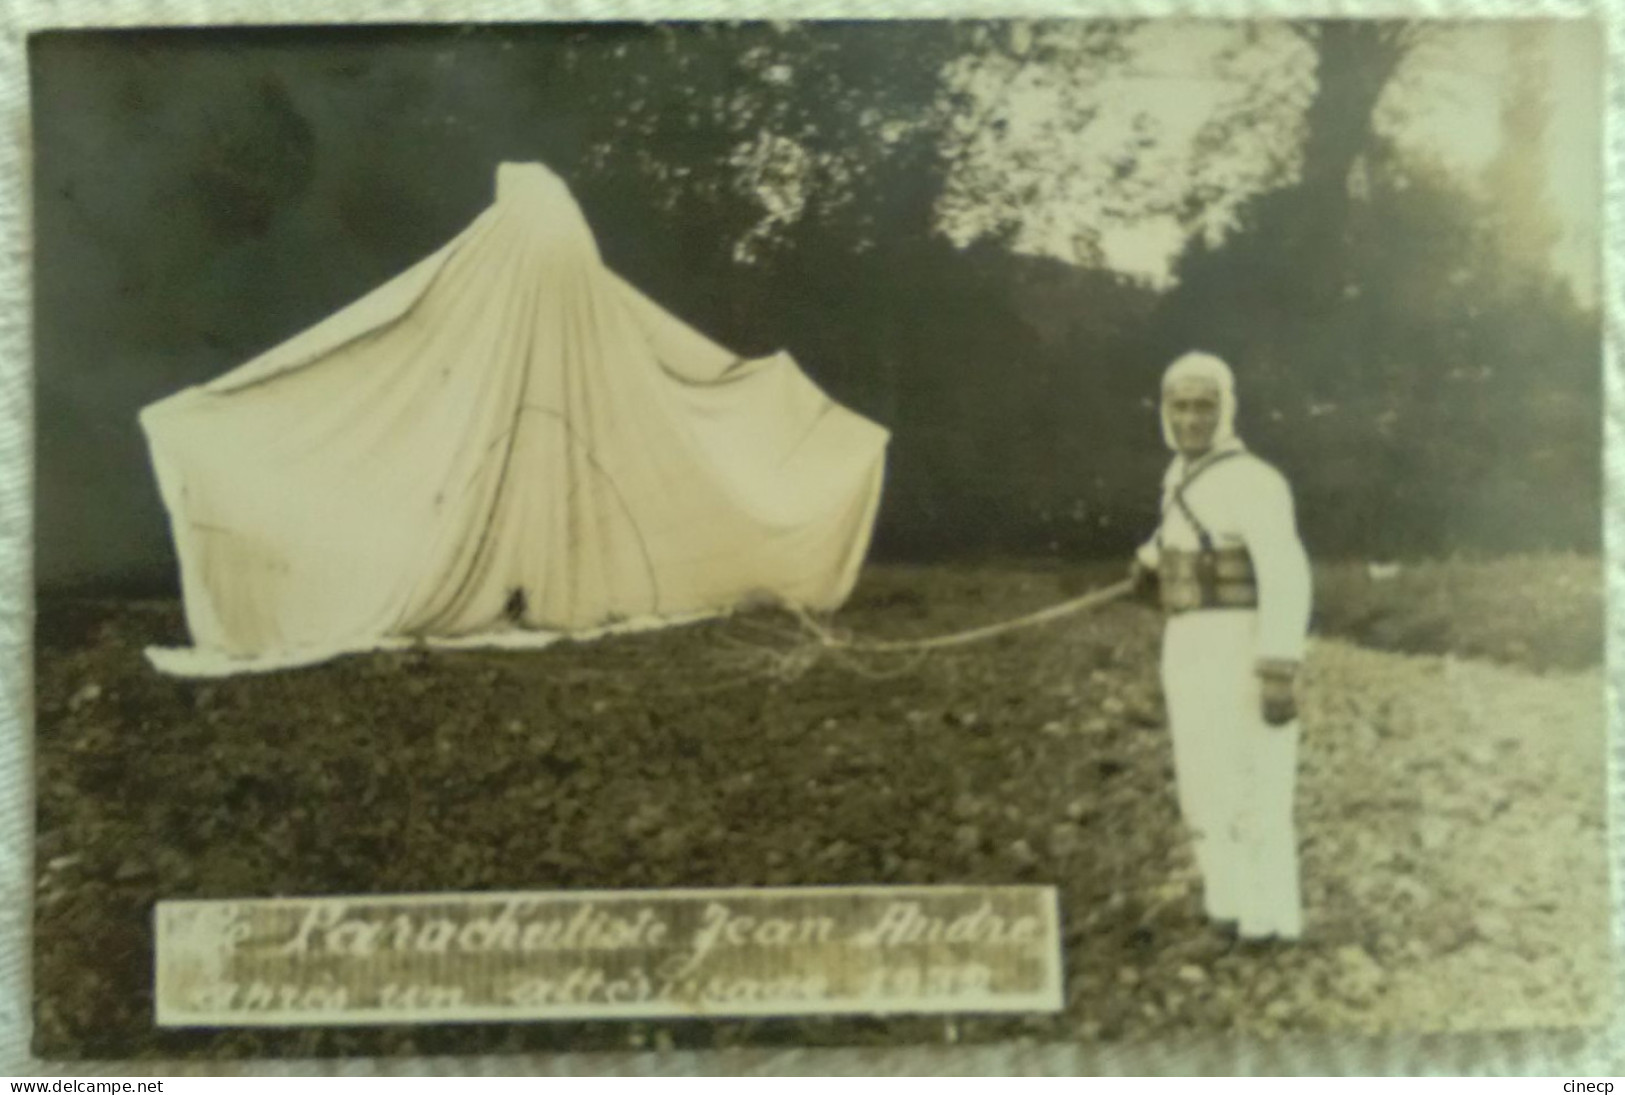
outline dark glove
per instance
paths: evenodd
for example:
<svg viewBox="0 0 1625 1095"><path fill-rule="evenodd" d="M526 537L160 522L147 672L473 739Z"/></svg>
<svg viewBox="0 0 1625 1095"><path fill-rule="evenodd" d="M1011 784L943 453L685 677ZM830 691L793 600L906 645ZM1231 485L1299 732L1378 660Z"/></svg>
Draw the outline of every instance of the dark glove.
<svg viewBox="0 0 1625 1095"><path fill-rule="evenodd" d="M1276 661L1260 662L1259 669L1262 715L1268 725L1276 727L1284 726L1296 720L1298 716L1296 689L1298 667L1296 662Z"/></svg>

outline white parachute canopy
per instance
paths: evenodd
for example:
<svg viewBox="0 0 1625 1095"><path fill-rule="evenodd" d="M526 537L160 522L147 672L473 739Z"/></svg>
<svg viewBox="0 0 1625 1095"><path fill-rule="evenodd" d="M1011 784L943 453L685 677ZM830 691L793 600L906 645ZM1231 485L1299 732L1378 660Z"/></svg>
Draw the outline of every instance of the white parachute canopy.
<svg viewBox="0 0 1625 1095"><path fill-rule="evenodd" d="M825 396L786 353L745 361L681 323L604 266L582 212L558 177L540 164L502 164L495 203L444 248L319 324L218 379L149 405L140 414L178 551L191 649L148 651L155 665L169 673L211 675L308 663L341 653L421 642L524 644L717 614L764 595L812 609L834 609L849 595L868 545L881 491L887 432Z"/></svg>

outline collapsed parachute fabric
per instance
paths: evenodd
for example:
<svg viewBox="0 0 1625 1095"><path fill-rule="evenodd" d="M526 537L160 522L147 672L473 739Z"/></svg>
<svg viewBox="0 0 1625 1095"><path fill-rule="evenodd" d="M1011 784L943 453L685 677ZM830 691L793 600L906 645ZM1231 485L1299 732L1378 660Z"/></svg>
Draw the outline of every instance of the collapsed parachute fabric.
<svg viewBox="0 0 1625 1095"><path fill-rule="evenodd" d="M714 615L763 596L814 609L833 609L849 595L866 552L881 491L887 432L826 397L786 354L744 361L678 321L603 265L590 229L562 180L539 164L503 164L494 203L443 249L314 327L212 382L179 392L140 413L179 557L187 621L195 648L148 651L157 668L182 675L211 675L313 662L340 653L424 642L528 643Z"/></svg>

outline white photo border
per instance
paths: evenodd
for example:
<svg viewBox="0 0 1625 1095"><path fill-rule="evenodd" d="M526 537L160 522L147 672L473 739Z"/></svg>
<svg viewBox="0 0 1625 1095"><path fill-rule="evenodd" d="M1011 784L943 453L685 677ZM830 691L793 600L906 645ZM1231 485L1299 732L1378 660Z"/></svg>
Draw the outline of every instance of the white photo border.
<svg viewBox="0 0 1625 1095"><path fill-rule="evenodd" d="M1625 337L1625 5L1600 0L980 0L459 0L6 0L0 4L0 326L0 1075L501 1075L505 1074L659 1076L734 1074L926 1075L1237 1074L1625 1075L1625 784L1625 384L1619 372ZM426 1059L387 1058L328 1061L40 1062L30 1055L34 814L32 785L33 451L31 153L26 45L29 34L48 29L162 26L797 18L1067 17L1395 17L1440 19L1566 18L1595 20L1608 42L1604 165L1605 465L1604 513L1608 595L1609 811L1615 951L1615 1011L1608 1026L1593 1030L1372 1037L1355 1035L1251 1040L1209 1038L1106 1046L1065 1044L641 1053L602 1053Z"/></svg>

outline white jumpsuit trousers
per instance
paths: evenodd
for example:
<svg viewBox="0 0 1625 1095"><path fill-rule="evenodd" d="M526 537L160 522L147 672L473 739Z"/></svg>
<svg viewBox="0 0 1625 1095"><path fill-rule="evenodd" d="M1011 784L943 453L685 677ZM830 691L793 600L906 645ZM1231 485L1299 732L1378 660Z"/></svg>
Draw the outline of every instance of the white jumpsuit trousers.
<svg viewBox="0 0 1625 1095"><path fill-rule="evenodd" d="M1251 610L1211 609L1176 614L1167 621L1163 645L1162 678L1168 709L1181 813L1192 835L1195 857L1203 879L1205 912L1215 920L1235 921L1243 938L1297 938L1303 931L1293 804L1299 731L1297 722L1272 727L1263 720L1257 666L1257 613Z"/></svg>

